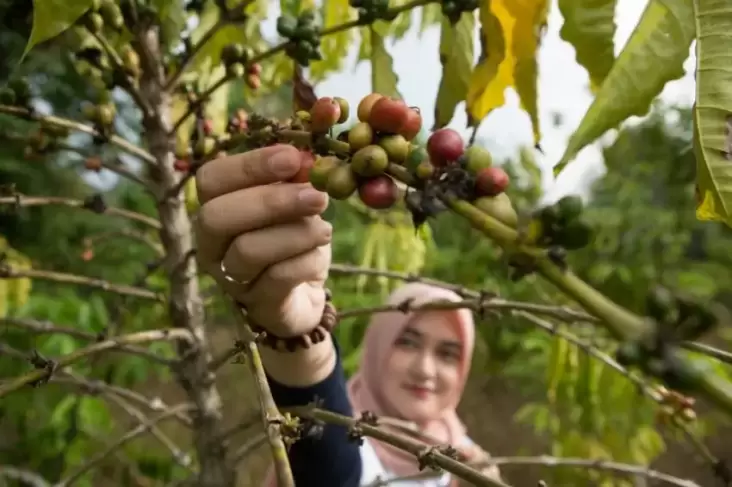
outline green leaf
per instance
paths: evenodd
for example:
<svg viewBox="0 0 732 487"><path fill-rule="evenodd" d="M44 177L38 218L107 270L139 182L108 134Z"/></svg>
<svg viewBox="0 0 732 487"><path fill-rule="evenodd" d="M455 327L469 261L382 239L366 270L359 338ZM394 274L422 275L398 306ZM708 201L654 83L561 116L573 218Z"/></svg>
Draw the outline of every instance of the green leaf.
<svg viewBox="0 0 732 487"><path fill-rule="evenodd" d="M577 62L588 71L592 91L596 93L611 70L614 60L614 37L616 30L614 19L617 0L559 0L558 5L561 13L564 18L564 23L560 31L561 38L572 45L575 49Z"/></svg>
<svg viewBox="0 0 732 487"><path fill-rule="evenodd" d="M462 15L458 23L452 25L447 18L443 18L440 45L440 59L443 68L442 77L439 87L435 107L435 123L433 130L441 128L449 124L453 117L456 106L466 98L471 75L474 55L474 41L475 17L471 12Z"/></svg>
<svg viewBox="0 0 732 487"><path fill-rule="evenodd" d="M436 25L440 23L442 18L441 6L437 3L431 3L424 6L421 10L421 16L419 32L420 37L430 26Z"/></svg>
<svg viewBox="0 0 732 487"><path fill-rule="evenodd" d="M724 221L728 226L732 226L732 72L730 68L732 64L732 4L727 0L693 0L697 34L696 99L694 110L694 125L695 151L697 158L697 182L699 197L699 202L696 213L699 220Z"/></svg>
<svg viewBox="0 0 732 487"><path fill-rule="evenodd" d="M312 62L309 71L311 79L316 82L324 79L327 74L342 69L343 61L349 51L354 34L353 29L348 29L322 37L320 48L323 60ZM350 7L348 0L331 0L323 3L323 28L329 28L344 24L356 18L355 10Z"/></svg>
<svg viewBox="0 0 732 487"><path fill-rule="evenodd" d="M402 98L397 88L398 78L393 69L393 59L384 46L384 39L373 26L369 30L371 49L370 55L372 72L372 91L387 96Z"/></svg>
<svg viewBox="0 0 732 487"><path fill-rule="evenodd" d="M34 47L41 43L57 36L72 26L93 4L93 0L33 0L33 22L30 37L21 57L21 62L30 51Z"/></svg>
<svg viewBox="0 0 732 487"><path fill-rule="evenodd" d="M555 177L584 148L610 129L614 128L630 116L641 116L648 112L653 100L662 90L666 83L684 76L683 63L688 56L690 45L694 37L694 23L692 6L688 0L650 0L627 44L619 56L579 126L570 138L564 154L554 169Z"/></svg>

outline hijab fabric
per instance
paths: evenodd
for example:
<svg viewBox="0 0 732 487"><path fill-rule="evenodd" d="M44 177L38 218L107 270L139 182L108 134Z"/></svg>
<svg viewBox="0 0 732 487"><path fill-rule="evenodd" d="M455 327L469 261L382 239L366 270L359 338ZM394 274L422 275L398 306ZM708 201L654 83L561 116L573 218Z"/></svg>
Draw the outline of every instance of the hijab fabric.
<svg viewBox="0 0 732 487"><path fill-rule="evenodd" d="M365 332L359 369L347 383L347 392L356 417L360 417L362 412L368 411L380 416L396 416L396 410L384 395L380 379L387 373L384 368L396 340L411 321L419 318L419 312L388 311L373 314ZM459 367L459 383L446 408L427 423L420 425L420 432L433 438L441 445L448 444L457 447L465 441L466 429L457 414L456 408L461 398L470 368L475 338L474 322L470 309L430 311L444 313L448 321L458 332L462 345ZM386 305L397 306L408 301L413 308L434 301L459 302L462 298L453 291L422 283L415 282L406 284L396 289L389 297ZM417 474L419 470L417 459L412 455L368 437L384 469L399 477ZM275 472L271 470L264 485L276 487ZM455 478L450 485L458 485Z"/></svg>

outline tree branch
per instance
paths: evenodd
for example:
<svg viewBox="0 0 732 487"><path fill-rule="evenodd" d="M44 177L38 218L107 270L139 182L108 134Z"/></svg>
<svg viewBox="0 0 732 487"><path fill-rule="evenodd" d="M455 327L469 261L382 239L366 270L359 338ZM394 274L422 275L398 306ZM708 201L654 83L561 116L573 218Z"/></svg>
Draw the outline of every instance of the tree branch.
<svg viewBox="0 0 732 487"><path fill-rule="evenodd" d="M89 125L59 117L48 115L43 115L33 112L27 108L4 105L0 105L0 113L12 115L22 119L41 122L44 124L67 129L84 133L97 137L102 137L102 134ZM109 136L109 143L134 156L145 162L152 164L156 163L155 159L150 153L121 137L116 135Z"/></svg>
<svg viewBox="0 0 732 487"><path fill-rule="evenodd" d="M429 447L424 443L410 438L385 431L378 426L378 418L365 413L362 419L351 418L312 406L285 407L284 410L303 418L346 427L354 437L367 436L388 444L413 455L417 458L421 465L428 467L439 467L479 487L509 487L509 485L497 479L486 476L477 469L459 461L448 455L450 447Z"/></svg>
<svg viewBox="0 0 732 487"><path fill-rule="evenodd" d="M51 487L51 484L38 474L33 472L8 465L0 465L0 478L7 478L17 480L32 487Z"/></svg>
<svg viewBox="0 0 732 487"><path fill-rule="evenodd" d="M16 194L12 196L4 196L0 197L0 204L11 205L18 207L27 207L38 206L57 205L75 208L85 208L85 203L84 201L60 197L33 197ZM142 224L157 230L160 230L160 223L152 217L128 210L113 207L109 207L104 209L103 213L128 219Z"/></svg>
<svg viewBox="0 0 732 487"><path fill-rule="evenodd" d="M67 487L80 478L85 473L99 463L118 450L128 442L149 431L155 425L160 422L170 418L177 414L186 412L194 407L190 404L182 404L173 407L149 420L142 423L124 435L106 449L93 457L89 461L78 467L64 479L58 483L53 487Z"/></svg>
<svg viewBox="0 0 732 487"><path fill-rule="evenodd" d="M120 236L136 240L148 246L155 252L156 256L160 258L164 257L164 250L162 246L155 242L148 236L141 232L136 231L132 229L123 228L121 229L102 233L90 236L88 240L90 244L98 244L101 242Z"/></svg>
<svg viewBox="0 0 732 487"><path fill-rule="evenodd" d="M30 269L21 269L15 268L9 265L0 266L0 279L14 279L25 278L51 281L59 283L78 285L97 289L125 296L161 301L165 300L165 296L149 290L120 284L113 284L107 281L73 274L50 271Z"/></svg>
<svg viewBox="0 0 732 487"><path fill-rule="evenodd" d="M193 338L190 332L184 329L163 329L146 331L120 336L79 349L54 361L50 361L49 367L32 371L17 378L4 381L0 384L0 398L31 384L46 380L51 377L56 370L62 369L86 357L92 356L105 351L127 345L170 340L182 340L191 342Z"/></svg>
<svg viewBox="0 0 732 487"><path fill-rule="evenodd" d="M39 334L61 334L80 339L91 341L98 341L105 338L103 334L94 334L82 331L75 328L59 327L48 321L42 321L24 318L6 317L0 319L0 324L17 328L22 329L30 333ZM121 346L117 351L140 356L157 363L167 366L173 366L179 362L163 357L142 347L138 347L133 345Z"/></svg>

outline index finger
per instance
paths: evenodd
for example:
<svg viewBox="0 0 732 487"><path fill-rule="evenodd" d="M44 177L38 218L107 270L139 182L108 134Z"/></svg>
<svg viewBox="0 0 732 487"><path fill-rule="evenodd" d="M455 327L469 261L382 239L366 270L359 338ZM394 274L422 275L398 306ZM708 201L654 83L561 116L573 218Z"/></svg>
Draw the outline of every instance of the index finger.
<svg viewBox="0 0 732 487"><path fill-rule="evenodd" d="M302 162L302 155L299 150L288 144L279 144L274 146L267 147L239 154L212 160L201 166L196 173L196 180L198 199L202 205L212 199L230 192L255 186L264 185L286 180L294 176L300 169Z"/></svg>

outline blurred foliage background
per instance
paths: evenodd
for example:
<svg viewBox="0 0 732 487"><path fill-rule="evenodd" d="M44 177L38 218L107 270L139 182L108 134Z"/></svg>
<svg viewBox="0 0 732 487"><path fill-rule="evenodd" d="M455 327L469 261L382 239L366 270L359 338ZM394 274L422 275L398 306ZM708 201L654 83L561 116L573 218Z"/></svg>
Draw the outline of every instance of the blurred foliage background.
<svg viewBox="0 0 732 487"><path fill-rule="evenodd" d="M504 456L529 452L651 464L710 486L710 466L688 460L687 440L670 434L656 421L656 406L639 395L631 382L566 342L515 318L486 316L479 325L479 342L470 385L461 409L475 439L495 455ZM570 255L571 266L599 290L631 309L639 310L647 288L656 281L703 296L732 301L732 230L722 225L697 221L694 214L694 174L689 107L658 106L639 123L625 128L603 152L605 167L613 169L593 183L587 211L600 232L592 246ZM340 204L328 211L335 225L334 261L429 276L517 299L569 304L559 292L531 277L516 283L509 280L503 255L460 220L443 214L416 234L406 216L398 211L374 215L356 204ZM74 385L56 380L40 390L27 388L0 401L0 463L34 469L53 482L104 446L106 435L130 427L129 410L141 407L106 401L102 395L71 395ZM19 209L4 208L0 218L0 243L10 259L36 268L90 275L99 279L163 289L166 284L154 265L158 256L147 244L118 235L115 220L58 207ZM37 281L32 283L1 280L0 289L0 339L0 370L5 377L19 374L29 366L12 351L36 349L45 356L63 355L90 341L83 338L29 333L12 327L11 319L46 320L94 335L110 328L131 333L165 321L165 309L87 289ZM71 150L45 160L29 160L11 139L25 127L5 116L1 120L0 185L12 184L23 194L61 196L82 199L103 189L108 203L154 215L153 199L132 183L85 175L80 155ZM131 442L80 485L163 485L186 473L156 441L147 439ZM75 117L86 94L84 81L55 47L49 47L30 56L19 69L31 75L34 91L60 113ZM168 404L179 392L171 376L142 359L112 354L73 366L72 372L166 398ZM0 83L14 70L30 30L30 2L0 0ZM531 485L540 477L562 487L596 485L644 485L633 479L624 481L579 469L506 469L508 480L517 485ZM502 163L515 181L508 192L517 208L531 208L541 196L539 171L531 148L525 148ZM376 278L332 276L335 303L341 310L377 304L397 282ZM232 424L252 413L255 401L240 365L228 365L220 378ZM288 112L292 87L284 81L254 98L241 89L231 89L227 104L272 114ZM732 445L714 439L732 432L723 421L703 409L696 431L719 457L732 461ZM346 321L336 329L349 372L356 366L365 318ZM222 350L231 340L230 318L217 299L211 282L202 278L210 288L209 319L213 340ZM266 463L267 454L262 448L243 464L243 485L254 485ZM597 329L574 329L570 331L603 346L605 335ZM709 343L730 347L729 328L710 338ZM184 442L187 434L176 425L164 425L170 436ZM274 78L288 79L287 65L271 67ZM90 141L80 138L77 147L83 153L95 153ZM316 78L341 67L338 63L312 75ZM123 117L124 129L135 130L135 120ZM332 51L344 48L334 40Z"/></svg>

